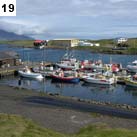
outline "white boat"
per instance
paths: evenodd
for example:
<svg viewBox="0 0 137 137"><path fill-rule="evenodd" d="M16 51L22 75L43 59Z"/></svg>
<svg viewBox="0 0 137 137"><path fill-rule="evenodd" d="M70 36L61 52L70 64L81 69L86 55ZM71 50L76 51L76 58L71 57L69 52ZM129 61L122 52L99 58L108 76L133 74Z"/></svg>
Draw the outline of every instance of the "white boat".
<svg viewBox="0 0 137 137"><path fill-rule="evenodd" d="M66 70L72 70L73 69L74 70L79 69L79 63L75 58L71 58L67 60L63 60L55 64L58 66L58 67Z"/></svg>
<svg viewBox="0 0 137 137"><path fill-rule="evenodd" d="M43 79L43 77L40 73L36 73L32 72L31 71L27 69L28 70L24 69L26 70L20 70L18 71L19 75L26 78L30 78L39 79Z"/></svg>
<svg viewBox="0 0 137 137"><path fill-rule="evenodd" d="M89 69L96 70L100 71L104 69L104 67L101 60L100 60L96 62L92 62L88 60L85 60L81 62L81 68L85 69Z"/></svg>
<svg viewBox="0 0 137 137"><path fill-rule="evenodd" d="M74 70L79 69L79 63L76 58L74 58L72 54L67 51L61 60L62 61L57 62L56 65L57 66L60 68L64 69L65 70L72 70L73 69Z"/></svg>
<svg viewBox="0 0 137 137"><path fill-rule="evenodd" d="M85 82L99 84L110 85L115 83L115 81L116 83L115 78L111 77L111 78L103 76L104 75L91 75L93 76L88 76L83 79Z"/></svg>
<svg viewBox="0 0 137 137"><path fill-rule="evenodd" d="M33 72L42 74L42 76L46 77L50 77L54 72L54 68L52 67L34 67L33 70Z"/></svg>
<svg viewBox="0 0 137 137"><path fill-rule="evenodd" d="M132 72L137 73L137 60L136 60L134 61L133 61L131 65L127 65L127 67L128 71Z"/></svg>
<svg viewBox="0 0 137 137"><path fill-rule="evenodd" d="M57 66L63 69L66 69L71 70L76 68L74 64L63 62L65 63L60 62L62 63L56 63Z"/></svg>

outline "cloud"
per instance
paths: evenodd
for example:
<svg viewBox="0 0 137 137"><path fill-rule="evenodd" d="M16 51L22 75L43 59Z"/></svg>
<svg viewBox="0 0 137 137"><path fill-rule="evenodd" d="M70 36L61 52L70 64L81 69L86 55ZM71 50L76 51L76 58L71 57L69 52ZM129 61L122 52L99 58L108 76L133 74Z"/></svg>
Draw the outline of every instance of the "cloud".
<svg viewBox="0 0 137 137"><path fill-rule="evenodd" d="M134 24L137 24L137 0L22 0L17 2L17 17L4 17L0 19L0 28L19 34L23 34L32 36L37 37L66 37L90 37L95 35L100 37L104 36L115 35L121 31L121 34L130 34L134 33L137 28ZM125 29L122 25L126 26ZM130 25L130 27L125 25Z"/></svg>
<svg viewBox="0 0 137 137"><path fill-rule="evenodd" d="M46 17L47 15L53 16L51 15L70 16L93 16L93 17L105 15L126 16L126 15L129 16L128 12L129 13L135 13L137 12L137 0L43 0L23 0L18 2L17 3L17 15L23 15L27 16L29 15L38 16L42 16ZM134 14L132 14L133 17Z"/></svg>
<svg viewBox="0 0 137 137"><path fill-rule="evenodd" d="M20 34L31 35L41 34L44 33L46 30L46 28L40 27L38 27L40 26L34 23L34 25L31 21L31 24L29 21L19 20L13 19L15 20L11 19L1 19L0 22L0 28L1 28L7 31L16 33L17 34L22 35Z"/></svg>

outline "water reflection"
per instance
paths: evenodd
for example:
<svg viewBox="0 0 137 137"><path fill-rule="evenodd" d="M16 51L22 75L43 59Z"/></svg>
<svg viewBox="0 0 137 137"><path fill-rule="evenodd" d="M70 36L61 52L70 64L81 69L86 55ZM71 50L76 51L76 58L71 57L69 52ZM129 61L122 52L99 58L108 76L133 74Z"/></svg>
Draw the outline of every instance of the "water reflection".
<svg viewBox="0 0 137 137"><path fill-rule="evenodd" d="M68 88L72 89L71 90L77 87L76 85L78 84L74 83L69 83L65 82L67 83L62 82L58 82L54 80L51 80L51 85L57 89L58 91L59 89L59 93L62 95L63 95L63 91L67 89Z"/></svg>
<svg viewBox="0 0 137 137"><path fill-rule="evenodd" d="M113 85L103 85L99 84L87 83L85 82L81 85L88 88L92 91L98 92L96 91L101 92L103 91L104 92L113 92L115 88L115 86Z"/></svg>
<svg viewBox="0 0 137 137"><path fill-rule="evenodd" d="M63 96L71 96L80 98L85 99L89 99L99 101L108 101L114 103L124 104L137 105L137 90L136 88L128 87L124 86L126 85L119 85L117 84L116 86L110 85L112 86L100 85L92 84L81 82L77 84L67 83L61 83L55 82L50 79L46 79L42 81L34 80L36 79L21 78L21 79L18 77L9 77L0 80L0 83L13 86L17 86L21 88L31 89L35 92L41 92L46 93L44 92L55 94L59 94Z"/></svg>
<svg viewBox="0 0 137 137"><path fill-rule="evenodd" d="M32 78L27 78L19 77L17 81L18 85L18 87L22 88L33 89L41 89L41 88L44 83L43 84L44 80L40 79L37 80ZM14 82L13 85L15 84Z"/></svg>
<svg viewBox="0 0 137 137"><path fill-rule="evenodd" d="M125 87L125 92L131 94L133 95L131 96L137 96L137 88L136 87L126 86Z"/></svg>

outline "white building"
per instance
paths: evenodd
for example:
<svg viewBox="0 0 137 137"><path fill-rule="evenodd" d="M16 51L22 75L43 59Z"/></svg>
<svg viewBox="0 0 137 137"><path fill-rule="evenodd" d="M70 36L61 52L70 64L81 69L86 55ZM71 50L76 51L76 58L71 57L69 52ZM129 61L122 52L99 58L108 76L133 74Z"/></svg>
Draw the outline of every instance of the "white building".
<svg viewBox="0 0 137 137"><path fill-rule="evenodd" d="M85 41L79 41L79 46L100 46L100 44L98 43L93 43Z"/></svg>
<svg viewBox="0 0 137 137"><path fill-rule="evenodd" d="M127 42L129 40L127 38L121 37L122 38L117 38L116 40L117 44L121 44Z"/></svg>
<svg viewBox="0 0 137 137"><path fill-rule="evenodd" d="M94 43L93 46L99 47L100 45L100 43Z"/></svg>
<svg viewBox="0 0 137 137"><path fill-rule="evenodd" d="M93 43L92 43L85 41L79 41L79 46L93 46Z"/></svg>

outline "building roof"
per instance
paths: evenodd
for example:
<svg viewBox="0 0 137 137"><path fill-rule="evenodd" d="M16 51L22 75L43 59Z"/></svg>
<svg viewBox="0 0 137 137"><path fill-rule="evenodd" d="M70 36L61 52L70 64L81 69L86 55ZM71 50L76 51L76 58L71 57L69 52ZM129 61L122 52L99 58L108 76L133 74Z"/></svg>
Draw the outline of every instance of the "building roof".
<svg viewBox="0 0 137 137"><path fill-rule="evenodd" d="M55 40L79 40L76 38L61 38L59 39L52 39Z"/></svg>
<svg viewBox="0 0 137 137"><path fill-rule="evenodd" d="M13 51L14 52L10 51L6 51L4 52L0 52L0 60L9 59L11 59L18 58L18 54L17 53Z"/></svg>
<svg viewBox="0 0 137 137"><path fill-rule="evenodd" d="M39 43L43 42L43 40L35 40L34 43Z"/></svg>

